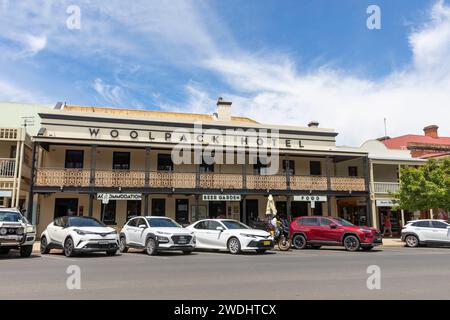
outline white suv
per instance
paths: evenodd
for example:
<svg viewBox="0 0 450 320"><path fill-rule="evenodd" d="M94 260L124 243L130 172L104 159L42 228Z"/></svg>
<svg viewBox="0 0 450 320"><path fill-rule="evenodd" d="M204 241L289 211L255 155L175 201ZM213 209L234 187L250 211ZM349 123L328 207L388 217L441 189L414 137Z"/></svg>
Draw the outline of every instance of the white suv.
<svg viewBox="0 0 450 320"><path fill-rule="evenodd" d="M31 255L36 235L35 227L28 223L27 219L23 216L18 209L12 208L0 208L0 254L8 254L11 249L19 249L21 257L28 257Z"/></svg>
<svg viewBox="0 0 450 320"><path fill-rule="evenodd" d="M40 250L42 254L48 254L51 249L63 249L65 255L69 257L78 253L95 252L106 252L106 254L111 256L115 255L118 249L118 236L117 231L92 217L74 216L57 217L53 222L49 224L41 236Z"/></svg>
<svg viewBox="0 0 450 320"><path fill-rule="evenodd" d="M185 254L190 254L195 248L195 237L191 231L187 230L170 218L156 216L132 217L124 226L120 233L120 251L124 253L130 248L143 249L150 255L156 255L158 251L175 250L181 251Z"/></svg>
<svg viewBox="0 0 450 320"><path fill-rule="evenodd" d="M402 241L404 241L408 247L416 247L422 244L433 244L450 245L450 224L443 220L439 220L426 219L422 220L409 221L402 230L401 237Z"/></svg>

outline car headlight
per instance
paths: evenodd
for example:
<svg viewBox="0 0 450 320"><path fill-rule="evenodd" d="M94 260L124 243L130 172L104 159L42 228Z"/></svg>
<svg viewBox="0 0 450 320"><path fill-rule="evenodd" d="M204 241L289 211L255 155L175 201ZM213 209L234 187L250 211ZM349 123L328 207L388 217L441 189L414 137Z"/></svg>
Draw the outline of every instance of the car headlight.
<svg viewBox="0 0 450 320"><path fill-rule="evenodd" d="M24 229L23 228L19 228L18 230L17 228L17 235L23 235L24 233Z"/></svg>
<svg viewBox="0 0 450 320"><path fill-rule="evenodd" d="M168 243L169 241L170 240L166 237L160 236L158 236L158 242L164 243Z"/></svg>
<svg viewBox="0 0 450 320"><path fill-rule="evenodd" d="M5 228L0 228L0 234L3 235L7 234L7 229Z"/></svg>
<svg viewBox="0 0 450 320"><path fill-rule="evenodd" d="M359 231L366 233L371 233L372 231L368 229L360 228Z"/></svg>
<svg viewBox="0 0 450 320"><path fill-rule="evenodd" d="M79 229L74 229L75 232L80 235L85 235L89 233Z"/></svg>
<svg viewBox="0 0 450 320"><path fill-rule="evenodd" d="M34 225L30 225L26 227L26 233L35 233L36 231L36 229Z"/></svg>
<svg viewBox="0 0 450 320"><path fill-rule="evenodd" d="M110 232L107 234L116 235L117 233L117 231L115 230Z"/></svg>
<svg viewBox="0 0 450 320"><path fill-rule="evenodd" d="M241 233L240 235L244 237L255 238L257 238L257 236L251 234L247 234Z"/></svg>

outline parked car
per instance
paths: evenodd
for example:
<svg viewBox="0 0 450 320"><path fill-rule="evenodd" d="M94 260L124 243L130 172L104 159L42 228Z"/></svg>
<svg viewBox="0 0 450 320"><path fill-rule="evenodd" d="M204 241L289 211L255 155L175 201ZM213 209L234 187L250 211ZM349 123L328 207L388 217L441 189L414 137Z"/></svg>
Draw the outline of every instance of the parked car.
<svg viewBox="0 0 450 320"><path fill-rule="evenodd" d="M290 225L290 236L294 247L298 249L303 249L307 247L318 249L322 246L343 246L347 251L369 250L378 245L382 245L382 240L381 233L376 228L361 226L357 226L341 218L335 217L309 216L303 216L294 219Z"/></svg>
<svg viewBox="0 0 450 320"><path fill-rule="evenodd" d="M196 242L195 236L191 231L187 230L170 218L155 216L144 216L142 217L135 217L131 219L125 224L120 233L120 252L127 252L129 248L144 249L148 255L155 255L161 251L177 250L183 252L183 254L189 254L194 250Z"/></svg>
<svg viewBox="0 0 450 320"><path fill-rule="evenodd" d="M48 254L51 249L63 249L65 256L70 257L78 253L97 252L106 252L106 254L111 256L115 255L118 249L118 236L117 231L94 218L90 217L76 216L65 216L56 218L53 222L49 224L41 235L40 250L41 254Z"/></svg>
<svg viewBox="0 0 450 320"><path fill-rule="evenodd" d="M409 221L403 228L401 234L401 238L404 243L409 247L416 247L423 244L430 245L434 244L441 245L450 245L450 224L444 220L423 219L425 220L419 220Z"/></svg>
<svg viewBox="0 0 450 320"><path fill-rule="evenodd" d="M31 255L33 248L33 244L36 237L36 233L35 226L31 225L18 209L12 208L0 208L0 254L8 254L11 249L16 249L20 251L20 256L24 257L28 257Z"/></svg>
<svg viewBox="0 0 450 320"><path fill-rule="evenodd" d="M227 219L206 219L195 222L186 228L190 230L195 234L197 241L196 248L201 249L206 249L227 250L232 254L236 254L242 251L255 251L259 253L263 253L273 248L273 237L267 232L263 230L253 229L238 221Z"/></svg>

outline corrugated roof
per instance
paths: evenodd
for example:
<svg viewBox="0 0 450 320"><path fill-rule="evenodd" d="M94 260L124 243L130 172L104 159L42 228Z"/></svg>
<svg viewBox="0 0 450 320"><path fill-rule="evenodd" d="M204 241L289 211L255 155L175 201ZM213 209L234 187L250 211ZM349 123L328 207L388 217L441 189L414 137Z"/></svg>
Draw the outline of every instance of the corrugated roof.
<svg viewBox="0 0 450 320"><path fill-rule="evenodd" d="M103 107L84 106L70 105L65 105L64 110L68 111L77 112L81 112L100 113L114 115L124 115L134 117L141 117L158 118L195 120L199 120L210 121L214 120L213 115L191 113L171 112L151 110L126 109ZM233 116L231 118L231 122L242 123L259 123L251 118Z"/></svg>

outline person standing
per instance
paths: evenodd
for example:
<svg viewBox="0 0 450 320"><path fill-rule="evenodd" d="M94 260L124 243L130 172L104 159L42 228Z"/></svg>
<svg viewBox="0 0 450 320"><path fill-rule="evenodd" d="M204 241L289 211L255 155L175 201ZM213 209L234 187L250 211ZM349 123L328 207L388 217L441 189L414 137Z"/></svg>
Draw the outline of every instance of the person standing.
<svg viewBox="0 0 450 320"><path fill-rule="evenodd" d="M392 237L392 224L389 215L385 215L383 221L383 227L384 225L383 232L383 238L386 234L386 232L388 232L390 237Z"/></svg>

